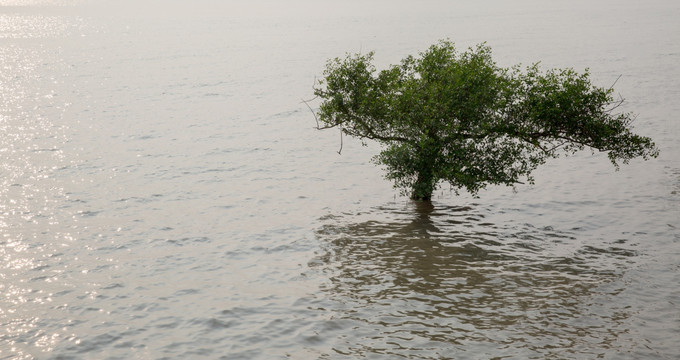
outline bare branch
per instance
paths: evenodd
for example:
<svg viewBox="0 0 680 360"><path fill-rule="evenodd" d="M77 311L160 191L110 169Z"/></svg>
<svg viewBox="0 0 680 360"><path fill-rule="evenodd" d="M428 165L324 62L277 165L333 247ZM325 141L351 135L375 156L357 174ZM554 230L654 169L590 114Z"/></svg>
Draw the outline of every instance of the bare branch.
<svg viewBox="0 0 680 360"><path fill-rule="evenodd" d="M612 85L608 88L611 90L622 76L623 75L619 75Z"/></svg>
<svg viewBox="0 0 680 360"><path fill-rule="evenodd" d="M328 126L318 127L317 125L316 129L318 130L322 130L334 128L339 125L341 124L333 124L335 125Z"/></svg>
<svg viewBox="0 0 680 360"><path fill-rule="evenodd" d="M303 103L304 102L305 103L310 102L318 98L318 96L314 96L316 97L307 100L301 99Z"/></svg>
<svg viewBox="0 0 680 360"><path fill-rule="evenodd" d="M619 94L619 100L606 104L609 105L613 104L614 105L610 108L606 110L604 110L604 112L609 113L621 106L625 101L625 99L621 96Z"/></svg>
<svg viewBox="0 0 680 360"><path fill-rule="evenodd" d="M316 123L317 124L316 129L320 129L319 125L319 121L318 118L316 114L309 104L307 100L301 99L303 103L307 106L312 113L315 119ZM309 101L313 100L317 97L314 98L310 100Z"/></svg>
<svg viewBox="0 0 680 360"><path fill-rule="evenodd" d="M563 142L557 145L556 145L550 149L549 148L548 152L553 152L551 151L555 150L560 147L565 146L563 145L567 144L567 141L563 141Z"/></svg>

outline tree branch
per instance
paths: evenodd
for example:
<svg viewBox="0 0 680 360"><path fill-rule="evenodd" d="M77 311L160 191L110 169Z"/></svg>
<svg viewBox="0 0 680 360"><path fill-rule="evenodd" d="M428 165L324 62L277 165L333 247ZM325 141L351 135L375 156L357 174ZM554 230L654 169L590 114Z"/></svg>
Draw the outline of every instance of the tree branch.
<svg viewBox="0 0 680 360"><path fill-rule="evenodd" d="M361 138L365 138L387 142L392 141L400 142L413 143L412 140L405 137L393 136L387 136L376 134L372 127L369 125L359 116L354 115L351 111L348 110L345 104L338 104L342 109L342 113L352 118L353 122L359 124L363 129L363 131L349 129L345 128L344 130L347 134ZM342 124L344 122L338 122L335 126Z"/></svg>
<svg viewBox="0 0 680 360"><path fill-rule="evenodd" d="M619 75L612 85L609 88L609 90L611 90L622 76L623 75Z"/></svg>
<svg viewBox="0 0 680 360"><path fill-rule="evenodd" d="M320 129L319 125L319 121L317 116L313 109L311 107L308 102L309 101L316 99L318 97L314 97L313 99L307 100L301 99L303 103L307 106L312 113L315 119L316 123L317 124L316 129Z"/></svg>
<svg viewBox="0 0 680 360"><path fill-rule="evenodd" d="M610 113L614 110L621 106L625 101L625 99L619 95L619 100L615 102L608 103L605 105L609 105L613 104L613 106L609 109L602 111L606 113Z"/></svg>

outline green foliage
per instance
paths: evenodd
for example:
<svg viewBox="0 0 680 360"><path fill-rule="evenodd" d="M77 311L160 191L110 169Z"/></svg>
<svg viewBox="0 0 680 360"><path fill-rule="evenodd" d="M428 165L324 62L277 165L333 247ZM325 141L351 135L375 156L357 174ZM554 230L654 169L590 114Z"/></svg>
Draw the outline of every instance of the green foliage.
<svg viewBox="0 0 680 360"><path fill-rule="evenodd" d="M613 90L592 86L587 71L581 75L571 69L560 69L541 72L536 64L522 71L518 66L509 69L498 67L492 59L490 47L481 45L461 53L449 41L441 41L416 57L409 56L398 64L378 72L372 63L374 53L350 55L330 60L315 92L322 100L318 113L322 128L339 127L343 133L362 139L376 140L384 145L382 152L373 159L386 168L386 178L394 181L395 186L415 199L429 199L442 179L456 189L462 188L474 194L489 184L511 185L525 181L533 182L531 172L548 159L587 148L606 152L615 166L636 157L647 159L659 155L652 140L631 133L632 113L613 113L623 100L614 101Z"/></svg>

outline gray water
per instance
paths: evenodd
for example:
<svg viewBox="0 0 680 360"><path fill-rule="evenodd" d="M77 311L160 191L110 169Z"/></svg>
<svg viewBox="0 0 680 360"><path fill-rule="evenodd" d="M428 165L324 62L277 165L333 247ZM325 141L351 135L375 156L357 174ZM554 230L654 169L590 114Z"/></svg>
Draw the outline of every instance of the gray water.
<svg viewBox="0 0 680 360"><path fill-rule="evenodd" d="M152 1L60 1L0 0L0 359L492 359L677 359L680 352L680 127L680 3L671 0L629 1L466 1L305 1ZM446 37L464 48L486 41L501 66L540 61L543 67L590 68L595 84L615 87L627 100L624 110L637 113L636 132L653 138L661 150L659 159L632 162L615 172L604 153L584 153L551 162L536 172L536 185L488 188L476 198L442 187L431 204L415 203L399 195L369 161L380 148L344 137L341 156L339 132L314 130L314 117L301 100L310 98L315 77L321 76L326 59L346 53L375 50L378 66L389 65Z"/></svg>

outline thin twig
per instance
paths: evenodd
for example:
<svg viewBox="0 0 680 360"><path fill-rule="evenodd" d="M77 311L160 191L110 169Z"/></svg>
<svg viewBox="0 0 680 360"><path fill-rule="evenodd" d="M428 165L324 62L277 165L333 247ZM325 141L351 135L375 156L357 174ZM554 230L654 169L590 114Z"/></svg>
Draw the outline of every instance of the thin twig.
<svg viewBox="0 0 680 360"><path fill-rule="evenodd" d="M548 150L548 153L550 153L560 147L564 146L567 142L568 141L565 141L555 146Z"/></svg>
<svg viewBox="0 0 680 360"><path fill-rule="evenodd" d="M619 75L612 85L611 85L609 89L612 89L618 81L622 76L623 75Z"/></svg>
<svg viewBox="0 0 680 360"><path fill-rule="evenodd" d="M310 102L318 98L318 96L315 96L315 97L308 100L301 99L302 101L303 102L308 103L306 102Z"/></svg>
<svg viewBox="0 0 680 360"><path fill-rule="evenodd" d="M606 104L607 105L611 105L613 106L608 109L604 110L604 112L609 113L621 106L625 101L625 100L620 94L619 96L619 100Z"/></svg>
<svg viewBox="0 0 680 360"><path fill-rule="evenodd" d="M306 100L302 99L302 101L309 109L312 113L315 119L317 125L315 129L320 130L331 128L336 126L337 125L320 127L318 118L316 114L308 103L308 101L310 101L316 99L316 97L310 100ZM341 127L340 132L340 149L337 151L340 156L343 148L343 130Z"/></svg>
<svg viewBox="0 0 680 360"><path fill-rule="evenodd" d="M316 114L309 104L307 100L302 99L302 101L309 109L312 113L315 119L316 123L317 124L316 129L320 129L319 121L317 116ZM313 98L312 100L314 100Z"/></svg>

